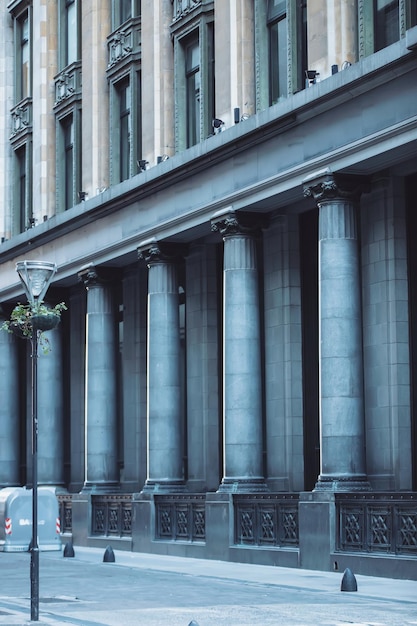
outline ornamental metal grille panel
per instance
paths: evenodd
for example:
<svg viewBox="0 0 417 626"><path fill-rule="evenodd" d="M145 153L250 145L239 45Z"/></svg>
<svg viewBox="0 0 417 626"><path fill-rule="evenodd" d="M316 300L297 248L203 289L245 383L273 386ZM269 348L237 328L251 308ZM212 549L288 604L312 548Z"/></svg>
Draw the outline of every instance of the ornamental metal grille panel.
<svg viewBox="0 0 417 626"><path fill-rule="evenodd" d="M132 521L131 509L132 507L130 495L116 496L109 495L92 496L92 534L96 536L109 536L118 537L131 536L132 532L131 519Z"/></svg>
<svg viewBox="0 0 417 626"><path fill-rule="evenodd" d="M58 495L57 497L59 506L59 510L61 526L61 533L72 533L72 499L71 495Z"/></svg>
<svg viewBox="0 0 417 626"><path fill-rule="evenodd" d="M394 494L389 493L371 494L336 494L336 501L338 525L337 546L338 551L383 553L399 555L404 554L417 555L417 494L412 493Z"/></svg>
<svg viewBox="0 0 417 626"><path fill-rule="evenodd" d="M240 545L267 546L285 546L298 547L298 494L240 494L234 496L235 544Z"/></svg>
<svg viewBox="0 0 417 626"><path fill-rule="evenodd" d="M156 523L155 534L156 539L168 541L205 542L205 495L197 495L185 494L183 495L167 495L154 497L155 507L155 521Z"/></svg>

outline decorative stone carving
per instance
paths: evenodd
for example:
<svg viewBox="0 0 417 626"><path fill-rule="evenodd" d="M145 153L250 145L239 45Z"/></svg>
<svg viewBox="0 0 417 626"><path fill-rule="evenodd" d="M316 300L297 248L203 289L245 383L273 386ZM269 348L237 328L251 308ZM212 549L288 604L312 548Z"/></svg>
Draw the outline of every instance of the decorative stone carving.
<svg viewBox="0 0 417 626"><path fill-rule="evenodd" d="M194 9L202 5L202 0L173 0L173 17L174 21L180 19L185 16L189 13Z"/></svg>
<svg viewBox="0 0 417 626"><path fill-rule="evenodd" d="M118 31L113 35L108 43L109 56L109 60L108 67L112 66L127 56L132 52L132 31Z"/></svg>
<svg viewBox="0 0 417 626"><path fill-rule="evenodd" d="M11 139L25 130L29 128L31 121L31 115L32 107L31 102L25 100L25 103L20 105L13 109L11 113L12 119L12 128Z"/></svg>

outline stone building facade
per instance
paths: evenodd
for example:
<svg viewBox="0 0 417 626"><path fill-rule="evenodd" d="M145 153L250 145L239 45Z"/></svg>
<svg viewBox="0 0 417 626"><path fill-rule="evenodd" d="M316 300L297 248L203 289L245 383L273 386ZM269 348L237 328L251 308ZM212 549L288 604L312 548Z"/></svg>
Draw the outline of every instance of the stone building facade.
<svg viewBox="0 0 417 626"><path fill-rule="evenodd" d="M0 235L0 303L4 320L23 294L14 265L24 259L55 261L59 269L47 294L51 304L64 300L68 307L57 330L50 331L51 353L39 356L39 484L55 486L61 504L63 532L80 545L113 545L124 549L329 570L351 567L357 572L416 579L417 539L417 373L413 366L417 358L416 216L417 148L417 14L412 0L306 0L10 0L0 5ZM25 341L0 332L0 486L30 485L30 352Z"/></svg>

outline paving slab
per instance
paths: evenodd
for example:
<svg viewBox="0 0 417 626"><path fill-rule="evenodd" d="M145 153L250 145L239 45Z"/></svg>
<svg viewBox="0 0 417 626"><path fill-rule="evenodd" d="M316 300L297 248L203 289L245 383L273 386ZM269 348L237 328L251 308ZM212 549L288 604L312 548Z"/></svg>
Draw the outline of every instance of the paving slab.
<svg viewBox="0 0 417 626"><path fill-rule="evenodd" d="M74 547L75 557L63 557L62 552L40 552L40 577L39 625L47 626L208 626L417 626L417 582L355 575L358 591L341 592L342 573L305 570L115 551L115 562L103 562L104 550ZM36 623L30 621L30 555L26 553L0 553L0 625L25 626Z"/></svg>

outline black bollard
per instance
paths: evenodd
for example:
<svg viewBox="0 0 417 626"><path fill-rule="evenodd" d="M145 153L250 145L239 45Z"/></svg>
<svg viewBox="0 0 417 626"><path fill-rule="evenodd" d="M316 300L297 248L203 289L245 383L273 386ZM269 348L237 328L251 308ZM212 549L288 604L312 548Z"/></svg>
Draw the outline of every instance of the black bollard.
<svg viewBox="0 0 417 626"><path fill-rule="evenodd" d="M198 622L197 622L193 620L187 625L190 626L199 626Z"/></svg>
<svg viewBox="0 0 417 626"><path fill-rule="evenodd" d="M341 584L341 591L350 592L356 592L357 590L357 582L355 577L351 570L347 568L344 573Z"/></svg>
<svg viewBox="0 0 417 626"><path fill-rule="evenodd" d="M72 542L70 541L71 542L67 542L64 548L63 555L63 557L74 557L75 554Z"/></svg>
<svg viewBox="0 0 417 626"><path fill-rule="evenodd" d="M106 549L103 558L103 562L115 562L115 556L112 548L109 544Z"/></svg>

